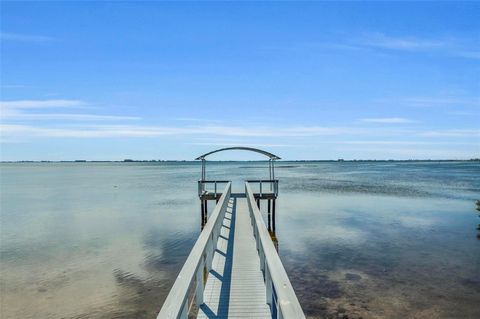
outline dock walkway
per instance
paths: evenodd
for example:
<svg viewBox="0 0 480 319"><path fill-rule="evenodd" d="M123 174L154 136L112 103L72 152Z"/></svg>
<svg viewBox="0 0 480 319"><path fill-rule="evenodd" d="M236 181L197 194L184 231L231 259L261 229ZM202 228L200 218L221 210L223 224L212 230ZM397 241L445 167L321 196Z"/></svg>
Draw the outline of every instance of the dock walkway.
<svg viewBox="0 0 480 319"><path fill-rule="evenodd" d="M159 313L157 319L216 318L274 318L305 319L304 314L262 217L258 201L261 195L253 192L249 182L245 182L245 193L233 194L231 190L231 182L228 182L224 190L220 192L213 210L207 218L206 205L202 205L202 230Z"/></svg>
<svg viewBox="0 0 480 319"><path fill-rule="evenodd" d="M208 277L204 292L204 304L200 308L197 318L272 318L269 306L266 301L266 288L260 266L260 260L256 248L256 244L250 219L246 198L230 198L231 205L226 212L212 263L212 268Z"/></svg>

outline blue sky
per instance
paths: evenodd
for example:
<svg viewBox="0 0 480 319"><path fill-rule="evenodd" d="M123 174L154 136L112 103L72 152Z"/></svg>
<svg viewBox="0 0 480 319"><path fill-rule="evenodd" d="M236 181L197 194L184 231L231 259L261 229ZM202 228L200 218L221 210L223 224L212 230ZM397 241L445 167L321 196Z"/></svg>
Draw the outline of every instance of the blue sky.
<svg viewBox="0 0 480 319"><path fill-rule="evenodd" d="M204 152L221 147L242 145L263 148L288 159L466 159L480 156L480 2L352 2L179 3L141 2L32 2L26 3L1 1L1 160L114 160L126 158L145 159L191 159ZM236 154L223 153L214 159L234 159ZM257 159L256 155L246 154L240 158Z"/></svg>

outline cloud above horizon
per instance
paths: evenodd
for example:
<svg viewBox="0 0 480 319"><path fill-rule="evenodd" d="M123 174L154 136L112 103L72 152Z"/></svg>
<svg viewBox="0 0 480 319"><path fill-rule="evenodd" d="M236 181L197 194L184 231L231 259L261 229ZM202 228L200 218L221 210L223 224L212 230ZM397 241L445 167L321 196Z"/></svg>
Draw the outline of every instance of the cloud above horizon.
<svg viewBox="0 0 480 319"><path fill-rule="evenodd" d="M104 125L97 124L44 127L40 126L12 124L0 124L0 131L3 138L9 137L14 138L40 138L44 137L59 138L94 138L117 137L154 137L171 135L196 135L227 137L268 137L272 138L295 137L337 136L341 137L350 136L374 136L379 134L378 128L332 127L321 127L317 126L305 127L295 126L289 127L243 126L224 126L212 125L190 126L159 126L137 125L122 125L118 124ZM432 131L424 130L400 130L393 128L387 128L380 132L384 135L391 135L407 134L411 137L427 137L431 138L442 137L480 137L480 129L453 129ZM335 141L334 143L344 143L344 141Z"/></svg>
<svg viewBox="0 0 480 319"><path fill-rule="evenodd" d="M288 138L326 137L337 137L341 138L363 136L375 136L379 134L386 136L402 136L431 138L446 137L461 137L474 138L480 135L479 130L473 129L447 129L439 130L398 128L390 125L418 123L417 120L399 117L363 118L356 120L365 123L386 125L368 127L355 125L355 121L343 126L295 125L282 126L260 125L230 124L217 120L186 118L177 118L181 122L193 123L191 124L181 123L175 126L169 125L151 125L143 124L144 120L138 116L104 114L64 113L57 113L57 108L68 111L92 106L88 102L72 99L51 99L49 100L20 100L0 101L0 132L2 136L1 142L9 142L17 140L44 138L92 138L141 137L178 136L184 135L220 137L265 138ZM339 144L414 144L418 145L433 144L428 141L413 142L409 141L351 141L347 140L333 141ZM237 142L231 140L226 142L198 142L193 144L200 145L217 144L225 145ZM136 120L137 125L126 125L122 122ZM38 120L48 124L37 125ZM269 143L273 145L288 145L280 143ZM112 124L101 124L106 121ZM329 143L328 140L321 143Z"/></svg>
<svg viewBox="0 0 480 319"><path fill-rule="evenodd" d="M276 127L257 127L223 126L206 125L200 126L183 126L179 127L167 126L127 125L88 125L68 127L45 127L29 125L5 124L0 124L0 131L3 137L24 137L33 138L48 137L94 138L117 137L154 137L170 135L204 135L221 136L244 137L295 137L326 136L358 133L362 129L355 129L340 127L286 127L282 128Z"/></svg>
<svg viewBox="0 0 480 319"><path fill-rule="evenodd" d="M55 108L74 107L83 106L87 104L86 102L80 100L60 99L50 99L46 100L16 100L0 101L0 110L17 109L28 109L43 108L41 109L48 108Z"/></svg>
<svg viewBox="0 0 480 319"><path fill-rule="evenodd" d="M399 36L394 36L383 32L373 31L367 31L354 34L340 36L335 42L323 41L294 42L287 45L271 45L263 46L263 49L270 51L288 51L293 52L333 50L340 50L356 52L370 53L374 52L391 53L432 54L467 59L480 59L480 46L476 38L471 38L439 37L435 38L421 37L407 34Z"/></svg>
<svg viewBox="0 0 480 319"><path fill-rule="evenodd" d="M57 40L56 38L48 36L41 35L25 34L17 33L5 32L1 31L3 32L0 32L0 40L5 41L16 41L23 42L38 43L49 42Z"/></svg>
<svg viewBox="0 0 480 319"><path fill-rule="evenodd" d="M401 51L415 53L430 53L445 54L461 58L476 59L480 59L480 46L477 39L464 38L462 39L451 37L446 37L428 38L410 35L400 36L394 36L379 32L364 32L353 39L349 41L349 45L354 47L356 46L365 48L369 48L383 50Z"/></svg>
<svg viewBox="0 0 480 319"><path fill-rule="evenodd" d="M142 118L135 116L108 115L98 114L70 113L53 113L47 111L53 109L57 109L68 110L82 108L89 106L89 103L79 100L57 99L51 99L49 100L20 100L0 101L0 120L19 120L23 121L30 120L39 120L46 121L50 120L73 121L105 121L128 120L139 120ZM39 113L39 111L46 111L48 112ZM32 112L33 110L37 112Z"/></svg>
<svg viewBox="0 0 480 319"><path fill-rule="evenodd" d="M25 34L6 32L1 31L3 32L0 32L0 40L5 41L17 41L22 42L37 43L41 43L55 41L56 39L52 37L48 36L39 35Z"/></svg>
<svg viewBox="0 0 480 319"><path fill-rule="evenodd" d="M390 118L364 118L359 120L363 122L373 123L392 124L403 124L410 123L414 123L418 122L410 119L409 119L397 117L394 117Z"/></svg>
<svg viewBox="0 0 480 319"><path fill-rule="evenodd" d="M448 47L452 44L452 40L442 39L444 40L422 38L410 36L400 37L389 36L380 32L372 32L368 33L364 33L358 37L358 39L352 42L365 46L394 50L421 51L442 48Z"/></svg>

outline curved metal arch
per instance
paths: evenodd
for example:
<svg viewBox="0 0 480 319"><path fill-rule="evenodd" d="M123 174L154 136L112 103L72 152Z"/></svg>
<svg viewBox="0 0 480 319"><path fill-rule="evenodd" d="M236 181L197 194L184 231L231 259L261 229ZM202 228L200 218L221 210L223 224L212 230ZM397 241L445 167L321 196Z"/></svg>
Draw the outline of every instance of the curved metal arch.
<svg viewBox="0 0 480 319"><path fill-rule="evenodd" d="M230 150L242 150L256 152L264 155L270 158L270 160L277 160L281 159L281 158L269 152L262 150L254 148L248 147L227 147L229 148L224 148L215 150L204 154L196 158L195 160L203 160L208 156L214 153Z"/></svg>

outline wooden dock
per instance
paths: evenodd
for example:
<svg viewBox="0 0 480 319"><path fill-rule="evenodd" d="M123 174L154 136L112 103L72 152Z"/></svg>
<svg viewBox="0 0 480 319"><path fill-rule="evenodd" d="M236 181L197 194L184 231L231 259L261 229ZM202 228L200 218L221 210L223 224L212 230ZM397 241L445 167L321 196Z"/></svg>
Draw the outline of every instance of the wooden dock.
<svg viewBox="0 0 480 319"><path fill-rule="evenodd" d="M277 252L275 230L275 201L278 195L278 181L274 177L273 160L280 158L264 151L247 148L235 148L223 149L208 153L198 158L202 160L202 178L199 182L199 197L201 201L201 210L202 230L161 309L156 319L220 318L282 318L303 319L305 316ZM204 157L217 151L237 149L258 151L270 157L269 168L270 176L269 180L251 180L245 182L245 193L232 194L230 181L209 181L205 179L205 170ZM261 200L268 201L268 229L259 209ZM207 201L214 201L215 207L208 217ZM225 184L224 189L219 189L218 184ZM272 215L273 228L271 228L270 212ZM207 190L207 186L214 188Z"/></svg>

